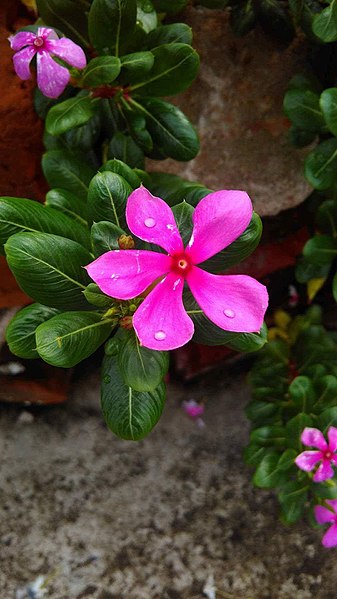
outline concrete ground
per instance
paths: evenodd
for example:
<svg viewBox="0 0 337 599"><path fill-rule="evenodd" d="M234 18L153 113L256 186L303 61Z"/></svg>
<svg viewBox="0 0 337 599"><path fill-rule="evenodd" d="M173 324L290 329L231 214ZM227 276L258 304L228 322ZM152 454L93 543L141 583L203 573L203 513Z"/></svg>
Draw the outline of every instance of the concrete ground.
<svg viewBox="0 0 337 599"><path fill-rule="evenodd" d="M335 599L337 576L336 551L325 551L320 545L321 531L313 531L304 523L287 529L278 522L277 503L272 492L253 490L250 485L250 471L243 463L241 455L247 439L248 426L242 411L250 395L242 374L231 375L228 370L217 373L216 383L209 374L197 384L186 386L174 383L169 386L166 411L157 427L147 439L139 443L125 442L114 437L105 427L101 418L98 396L98 373L84 377L73 390L72 397L66 405L32 410L2 404L0 415L1 494L0 543L1 564L0 577L0 599L81 599ZM180 404L187 398L206 399L205 428L200 428L185 416Z"/></svg>

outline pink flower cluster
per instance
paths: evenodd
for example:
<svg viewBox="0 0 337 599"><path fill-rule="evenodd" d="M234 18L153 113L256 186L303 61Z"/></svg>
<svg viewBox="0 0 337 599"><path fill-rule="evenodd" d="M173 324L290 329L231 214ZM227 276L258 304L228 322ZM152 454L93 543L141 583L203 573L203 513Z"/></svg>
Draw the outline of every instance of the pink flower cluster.
<svg viewBox="0 0 337 599"><path fill-rule="evenodd" d="M194 324L184 307L182 297L184 286L186 282L200 308L211 321L222 329L234 332L258 332L261 328L268 301L267 289L253 278L245 275L234 275L222 276L210 274L198 266L229 245L243 233L252 218L252 205L248 195L241 191L220 191L209 194L200 201L193 213L193 230L188 246L184 247L172 210L162 199L155 197L142 186L131 193L127 201L126 218L129 229L137 237L147 242L158 245L164 249L165 253L143 250L116 250L107 252L86 267L89 275L105 294L117 299L126 300L134 298L146 292L146 297L133 315L133 325L142 346L156 350L168 350L177 348L187 343L193 336Z"/></svg>
<svg viewBox="0 0 337 599"><path fill-rule="evenodd" d="M69 39L65 38L60 39L54 30L43 27L39 27L36 35L34 32L22 31L9 38L11 47L15 52L13 58L14 68L16 73L20 79L26 80L31 77L30 70L30 62L36 54L37 64L37 84L42 93L49 98L57 98L64 90L70 79L70 75L69 70L55 61L52 57L55 56L61 59L71 66L82 69L86 66L86 58L82 48Z"/></svg>

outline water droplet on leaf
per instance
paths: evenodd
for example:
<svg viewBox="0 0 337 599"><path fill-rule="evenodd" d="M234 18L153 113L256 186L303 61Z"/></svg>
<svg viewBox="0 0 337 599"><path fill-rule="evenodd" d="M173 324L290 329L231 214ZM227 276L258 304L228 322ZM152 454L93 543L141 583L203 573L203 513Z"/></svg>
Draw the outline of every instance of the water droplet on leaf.
<svg viewBox="0 0 337 599"><path fill-rule="evenodd" d="M110 375L105 375L103 379L103 382L106 384L110 383L111 379Z"/></svg>

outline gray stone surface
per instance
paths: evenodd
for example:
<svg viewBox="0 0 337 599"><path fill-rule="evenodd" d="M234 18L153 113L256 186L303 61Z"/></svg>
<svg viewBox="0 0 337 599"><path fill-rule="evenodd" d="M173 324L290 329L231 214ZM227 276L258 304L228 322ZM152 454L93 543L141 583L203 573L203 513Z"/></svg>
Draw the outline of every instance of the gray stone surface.
<svg viewBox="0 0 337 599"><path fill-rule="evenodd" d="M53 599L195 599L334 599L337 579L336 552L323 550L320 545L321 532L313 531L303 523L292 528L285 528L278 522L276 502L272 493L251 490L249 473L240 456L247 437L247 425L242 411L249 394L242 377L231 379L228 373L219 373L218 383L205 378L198 385L188 386L170 385L166 411L160 423L147 439L137 444L116 439L103 425L98 404L98 376L92 375L81 382L66 406L33 411L34 419L27 417L28 409L2 405L0 414L1 495L0 542L1 563L0 580L0 599L19 599L26 585L41 576L46 576L46 597ZM192 397L206 399L205 428L200 429L182 413L181 400ZM212 579L217 589L216 594L203 593L212 587Z"/></svg>
<svg viewBox="0 0 337 599"><path fill-rule="evenodd" d="M170 160L162 162L149 162L149 169L175 173L192 180L198 180L211 189L242 189L249 192L259 215L272 215L301 203L308 194L310 187L303 178L303 159L307 151L294 149L288 141L287 134L289 124L282 111L283 97L291 77L305 69L305 43L298 39L287 49L280 48L274 40L267 36L258 28L243 38L235 37L230 28L226 11L190 7L182 17L192 28L194 35L194 46L200 54L201 62L200 74L191 88L174 100L198 128L201 140L201 152L192 162L180 163Z"/></svg>

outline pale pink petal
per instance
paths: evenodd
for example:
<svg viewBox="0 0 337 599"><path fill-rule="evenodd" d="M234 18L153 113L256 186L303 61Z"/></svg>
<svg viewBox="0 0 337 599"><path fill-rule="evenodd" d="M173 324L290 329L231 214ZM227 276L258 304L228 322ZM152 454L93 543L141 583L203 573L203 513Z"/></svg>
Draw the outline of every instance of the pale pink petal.
<svg viewBox="0 0 337 599"><path fill-rule="evenodd" d="M23 80L28 80L31 76L29 65L32 59L36 53L36 50L34 46L28 46L13 55L13 62L15 71L19 78Z"/></svg>
<svg viewBox="0 0 337 599"><path fill-rule="evenodd" d="M68 70L54 61L46 51L42 51L37 54L37 79L38 87L45 96L52 98L56 98L61 95L70 79L70 74Z"/></svg>
<svg viewBox="0 0 337 599"><path fill-rule="evenodd" d="M8 38L12 49L16 52L20 50L25 46L30 45L33 43L36 38L36 34L26 31L22 31Z"/></svg>
<svg viewBox="0 0 337 599"><path fill-rule="evenodd" d="M311 471L315 466L323 457L322 451L304 451L296 457L295 462L298 467L303 470L307 472Z"/></svg>
<svg viewBox="0 0 337 599"><path fill-rule="evenodd" d="M164 254L149 251L133 250L113 250L102 255L93 262L85 267L89 275L106 295L119 299L132 299L140 294L159 277L164 275L168 272L170 265L170 257Z"/></svg>
<svg viewBox="0 0 337 599"><path fill-rule="evenodd" d="M316 520L318 524L324 524L330 522L334 522L336 516L335 515L332 511L325 507L321 506L315 506L314 508L314 512Z"/></svg>
<svg viewBox="0 0 337 599"><path fill-rule="evenodd" d="M182 294L184 283L184 279L173 273L169 273L150 293L134 314L133 323L136 333L142 345L148 348L156 350L170 350L180 347L188 342L192 338L194 331L194 326L192 321L185 311L182 300Z"/></svg>
<svg viewBox="0 0 337 599"><path fill-rule="evenodd" d="M336 467L337 465L337 455L335 454L331 456L330 460Z"/></svg>
<svg viewBox="0 0 337 599"><path fill-rule="evenodd" d="M42 28L38 28L37 36L40 37L44 38L46 40L58 40L59 38L55 31L53 29L44 27L40 27Z"/></svg>
<svg viewBox="0 0 337 599"><path fill-rule="evenodd" d="M333 477L334 475L334 471L331 465L330 460L325 459L324 458L322 462L315 473L313 477L314 482L322 482Z"/></svg>
<svg viewBox="0 0 337 599"><path fill-rule="evenodd" d="M222 329L235 332L258 332L262 327L264 316L268 303L268 295L265 287L253 278L245 275L231 275L225 276L210 274L197 267L192 267L185 278L197 302L208 318Z"/></svg>
<svg viewBox="0 0 337 599"><path fill-rule="evenodd" d="M68 38L63 38L53 41L48 41L48 49L51 53L60 58L72 66L82 69L86 66L86 57L84 52L80 46L76 44Z"/></svg>
<svg viewBox="0 0 337 599"><path fill-rule="evenodd" d="M332 499L330 500L326 500L326 504L327 502L333 509L337 514L337 499Z"/></svg>
<svg viewBox="0 0 337 599"><path fill-rule="evenodd" d="M170 254L175 254L183 252L183 243L175 221L173 213L170 207L161 199L152 195L145 187L141 187L132 192L128 199L126 209L126 219L129 227L132 233L139 238L145 241L156 244L163 248Z"/></svg>
<svg viewBox="0 0 337 599"><path fill-rule="evenodd" d="M194 264L199 264L220 251L229 245L242 234L249 224L252 216L252 203L247 193L242 191L222 190L210 194L206 196L199 202L194 211L193 218L194 227L190 241L186 250L191 259Z"/></svg>
<svg viewBox="0 0 337 599"><path fill-rule="evenodd" d="M337 448L337 428L332 426L329 427L327 434L329 442L329 450L332 452L336 452Z"/></svg>
<svg viewBox="0 0 337 599"><path fill-rule="evenodd" d="M324 535L322 539L322 545L328 548L332 547L337 546L337 522L330 527Z"/></svg>
<svg viewBox="0 0 337 599"><path fill-rule="evenodd" d="M328 446L321 431L315 428L305 427L301 435L301 440L302 444L309 446L315 447L323 451L328 449Z"/></svg>

